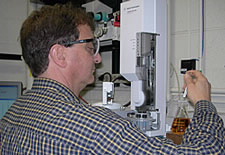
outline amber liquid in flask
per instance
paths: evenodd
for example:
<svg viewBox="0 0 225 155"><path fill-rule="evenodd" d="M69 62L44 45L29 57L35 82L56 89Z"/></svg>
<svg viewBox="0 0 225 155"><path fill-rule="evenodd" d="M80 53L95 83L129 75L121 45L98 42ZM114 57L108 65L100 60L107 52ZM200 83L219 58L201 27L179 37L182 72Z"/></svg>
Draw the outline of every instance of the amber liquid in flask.
<svg viewBox="0 0 225 155"><path fill-rule="evenodd" d="M174 118L174 119L171 130L172 130L173 133L180 134L184 134L186 129L190 123L190 119L188 118L182 118L176 117L178 118Z"/></svg>
<svg viewBox="0 0 225 155"><path fill-rule="evenodd" d="M190 123L190 118L188 116L184 106L183 105L179 107L178 110L177 116L174 118L171 129L173 133L177 134L182 135L186 132L185 131L189 125Z"/></svg>

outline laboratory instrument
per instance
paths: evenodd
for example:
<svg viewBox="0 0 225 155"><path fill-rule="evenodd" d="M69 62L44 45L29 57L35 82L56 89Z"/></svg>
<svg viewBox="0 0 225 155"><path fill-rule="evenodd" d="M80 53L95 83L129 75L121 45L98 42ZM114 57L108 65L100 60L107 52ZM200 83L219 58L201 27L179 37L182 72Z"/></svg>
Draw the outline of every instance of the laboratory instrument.
<svg viewBox="0 0 225 155"><path fill-rule="evenodd" d="M120 42L120 74L125 77L129 81L131 81L131 111L127 113L127 118L134 122L143 132L150 136L165 136L166 132L165 125L166 127L166 101L167 55L167 0L129 0L121 3L121 19Z"/></svg>
<svg viewBox="0 0 225 155"><path fill-rule="evenodd" d="M101 4L97 0L82 6L86 7L86 10L93 13L104 12L108 14L113 14L114 18L119 17L120 24L115 24L119 27L116 27L114 23L112 26L108 19L97 22L97 32L95 33L101 42L101 48L106 41L113 40L120 40L120 60L119 67L120 73L126 80L130 81L131 85L130 106L127 108L120 108L119 104L113 103L112 92L114 91L111 84L107 85L103 84L103 101L94 105L110 107L123 117L130 120L135 124L148 136L166 136L166 106L167 66L167 0L133 0L123 1L121 4L119 15L112 13L110 9Z"/></svg>

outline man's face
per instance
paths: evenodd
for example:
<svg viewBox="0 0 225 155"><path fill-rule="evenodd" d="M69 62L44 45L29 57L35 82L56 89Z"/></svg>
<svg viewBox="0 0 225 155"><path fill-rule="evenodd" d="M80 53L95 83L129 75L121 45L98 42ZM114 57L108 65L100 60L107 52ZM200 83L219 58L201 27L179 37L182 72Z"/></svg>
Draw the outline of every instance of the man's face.
<svg viewBox="0 0 225 155"><path fill-rule="evenodd" d="M99 54L95 55L93 55L93 51L90 49L93 49L93 45L94 44L91 42L86 43L75 44L70 48L71 52L70 59L69 63L70 63L71 78L75 78L71 80L75 82L72 83L78 86L79 84L82 90L87 85L93 83L95 78L94 79L95 65L96 63L100 63L101 61L102 60L100 55ZM80 25L78 28L80 32L80 36L78 40L82 40L94 38L93 33L88 25Z"/></svg>

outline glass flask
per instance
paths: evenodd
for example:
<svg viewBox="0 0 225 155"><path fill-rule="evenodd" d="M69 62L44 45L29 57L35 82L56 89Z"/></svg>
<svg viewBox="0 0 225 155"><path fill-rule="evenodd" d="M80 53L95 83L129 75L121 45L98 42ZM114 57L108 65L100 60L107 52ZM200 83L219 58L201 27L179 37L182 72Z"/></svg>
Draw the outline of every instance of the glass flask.
<svg viewBox="0 0 225 155"><path fill-rule="evenodd" d="M183 103L181 103L178 108L177 114L173 121L171 129L173 133L177 134L182 135L184 134L187 127L189 126L190 122L190 118L189 118L185 107Z"/></svg>

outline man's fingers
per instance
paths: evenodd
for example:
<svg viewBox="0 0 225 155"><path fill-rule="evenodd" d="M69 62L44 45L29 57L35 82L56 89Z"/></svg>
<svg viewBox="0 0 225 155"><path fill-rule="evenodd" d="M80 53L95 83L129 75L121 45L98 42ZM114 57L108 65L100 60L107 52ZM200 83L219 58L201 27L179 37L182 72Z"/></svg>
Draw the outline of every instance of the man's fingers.
<svg viewBox="0 0 225 155"><path fill-rule="evenodd" d="M193 83L193 79L190 73L188 71L184 76L184 80L186 85L189 85L187 84Z"/></svg>

